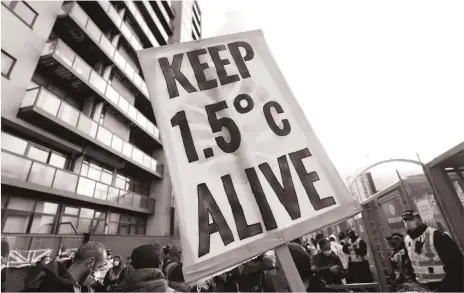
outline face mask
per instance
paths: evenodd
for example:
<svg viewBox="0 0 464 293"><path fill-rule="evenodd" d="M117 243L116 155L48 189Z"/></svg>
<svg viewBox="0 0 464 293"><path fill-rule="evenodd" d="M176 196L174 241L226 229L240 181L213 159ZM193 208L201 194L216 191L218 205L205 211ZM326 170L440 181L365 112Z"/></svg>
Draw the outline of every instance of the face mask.
<svg viewBox="0 0 464 293"><path fill-rule="evenodd" d="M119 261L114 261L113 264L113 266L117 267L117 265L118 267L120 263L119 262Z"/></svg>
<svg viewBox="0 0 464 293"><path fill-rule="evenodd" d="M325 256L330 256L331 255L331 251L329 250L327 251L322 251Z"/></svg>

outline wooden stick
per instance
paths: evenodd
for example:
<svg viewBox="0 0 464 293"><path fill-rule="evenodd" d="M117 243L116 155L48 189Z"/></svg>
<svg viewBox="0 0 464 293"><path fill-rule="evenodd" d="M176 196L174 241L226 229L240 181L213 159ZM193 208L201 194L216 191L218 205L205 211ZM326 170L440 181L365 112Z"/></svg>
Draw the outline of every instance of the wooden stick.
<svg viewBox="0 0 464 293"><path fill-rule="evenodd" d="M284 244L275 248L275 252L281 266L286 277L288 283L290 287L291 292L306 292L306 289L300 276L298 272L289 250L286 244Z"/></svg>

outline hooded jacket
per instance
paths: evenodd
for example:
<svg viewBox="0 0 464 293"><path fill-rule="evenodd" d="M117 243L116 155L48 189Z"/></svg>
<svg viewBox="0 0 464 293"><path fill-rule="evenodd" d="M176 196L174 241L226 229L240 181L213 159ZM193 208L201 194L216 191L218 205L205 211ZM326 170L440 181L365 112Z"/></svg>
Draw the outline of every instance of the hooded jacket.
<svg viewBox="0 0 464 293"><path fill-rule="evenodd" d="M333 252L328 256L327 256L320 252L314 258L314 266L316 270L316 275L322 278L328 285L335 284L342 284L342 280L345 276L344 269L343 271L343 266L339 257ZM339 268L339 272L337 275L329 270L333 266L337 266Z"/></svg>
<svg viewBox="0 0 464 293"><path fill-rule="evenodd" d="M122 281L119 286L115 291L122 292L175 292L173 289L168 287L168 283L165 278L164 274L159 269L151 268L146 269L142 269L136 270Z"/></svg>
<svg viewBox="0 0 464 293"><path fill-rule="evenodd" d="M29 283L29 285L22 292L75 292L75 288L78 288L80 292L94 292L90 287L80 286L72 277L61 262L53 261L46 265L36 278L36 279Z"/></svg>
<svg viewBox="0 0 464 293"><path fill-rule="evenodd" d="M334 238L335 240L335 242L330 241L331 246L331 250L339 257L342 263L344 269L348 269L349 257L348 255L344 253L343 249L343 245L339 244L335 235L336 234L332 234L329 238Z"/></svg>

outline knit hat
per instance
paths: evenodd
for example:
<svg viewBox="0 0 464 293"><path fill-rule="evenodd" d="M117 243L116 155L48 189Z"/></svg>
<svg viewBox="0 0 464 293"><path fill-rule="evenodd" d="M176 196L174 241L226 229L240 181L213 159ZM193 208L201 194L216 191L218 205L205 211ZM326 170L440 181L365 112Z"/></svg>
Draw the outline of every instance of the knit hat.
<svg viewBox="0 0 464 293"><path fill-rule="evenodd" d="M143 245L138 247L134 249L131 255L132 263L133 268L137 270L139 269L152 268L159 268L163 260L162 255L162 249L159 244L155 243L150 245Z"/></svg>

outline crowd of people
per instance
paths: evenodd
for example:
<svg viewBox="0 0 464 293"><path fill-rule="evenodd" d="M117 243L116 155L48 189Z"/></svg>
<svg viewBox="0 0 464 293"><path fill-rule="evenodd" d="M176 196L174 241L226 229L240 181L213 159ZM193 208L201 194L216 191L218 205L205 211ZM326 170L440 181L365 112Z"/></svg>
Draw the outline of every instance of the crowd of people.
<svg viewBox="0 0 464 293"><path fill-rule="evenodd" d="M198 283L194 286L185 284L182 268L182 250L176 245L162 247L158 244L144 245L135 248L130 257L124 260L98 242L89 241L71 255L60 254L51 261L47 255L37 263L35 269L30 271L25 281L25 291L33 292L289 292L289 286L273 250L269 251L227 272ZM403 215L403 220L408 231L406 235L395 233L386 238L392 249L390 259L393 270L389 279L390 289L394 292L407 292L411 290L418 292L434 291L443 292L463 292L463 268L462 255L457 246L448 234L425 225L415 211L406 211ZM336 236L319 234L308 242L305 238L297 239L287 244L299 274L308 292L336 291L329 285L336 285L360 283L370 283L374 281L367 257L367 243L351 229Z"/></svg>

